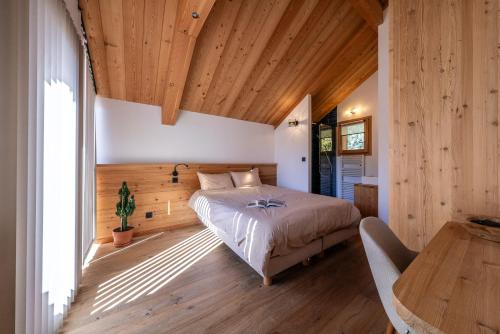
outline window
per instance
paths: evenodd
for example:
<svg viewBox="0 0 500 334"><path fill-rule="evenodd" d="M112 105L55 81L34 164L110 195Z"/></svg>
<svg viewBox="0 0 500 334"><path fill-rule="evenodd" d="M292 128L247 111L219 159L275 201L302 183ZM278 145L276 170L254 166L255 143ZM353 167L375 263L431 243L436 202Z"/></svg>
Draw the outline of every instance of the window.
<svg viewBox="0 0 500 334"><path fill-rule="evenodd" d="M320 129L320 149L321 153L326 152L331 152L332 150L332 128L329 126L325 126Z"/></svg>
<svg viewBox="0 0 500 334"><path fill-rule="evenodd" d="M371 155L371 116L363 118L345 121L338 123L338 148L338 155L355 154L360 154Z"/></svg>

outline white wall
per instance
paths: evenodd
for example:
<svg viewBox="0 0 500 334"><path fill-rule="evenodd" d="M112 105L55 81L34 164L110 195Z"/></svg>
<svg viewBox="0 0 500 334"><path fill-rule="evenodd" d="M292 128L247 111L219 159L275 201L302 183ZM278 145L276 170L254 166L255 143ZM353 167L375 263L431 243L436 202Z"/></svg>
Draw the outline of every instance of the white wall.
<svg viewBox="0 0 500 334"><path fill-rule="evenodd" d="M175 126L166 126L161 124L161 108L157 106L147 105L97 97L95 106L96 130L97 163L181 162L196 163L274 163L274 131L273 126L186 111L182 111Z"/></svg>
<svg viewBox="0 0 500 334"><path fill-rule="evenodd" d="M311 96L307 95L275 130L275 160L278 165L277 180L278 186L309 192L311 187ZM288 120L298 119L299 123L298 127L288 127ZM304 156L306 161L301 161Z"/></svg>
<svg viewBox="0 0 500 334"><path fill-rule="evenodd" d="M338 122L367 116L372 116L372 155L365 156L365 165L364 176L373 177L378 176L378 111L379 107L378 102L378 73L376 72L364 82L341 103L337 106L337 118ZM356 114L352 115L350 112L352 108L356 108Z"/></svg>
<svg viewBox="0 0 500 334"><path fill-rule="evenodd" d="M389 68L390 64L389 59L389 18L388 16L389 10L386 9L384 13L384 22L378 27L378 87L379 102L378 107L378 148L379 152L378 159L378 209L379 217L388 224L389 212L389 185L390 179L389 175L390 169L389 163L390 155L389 132L390 98L389 76L390 72Z"/></svg>

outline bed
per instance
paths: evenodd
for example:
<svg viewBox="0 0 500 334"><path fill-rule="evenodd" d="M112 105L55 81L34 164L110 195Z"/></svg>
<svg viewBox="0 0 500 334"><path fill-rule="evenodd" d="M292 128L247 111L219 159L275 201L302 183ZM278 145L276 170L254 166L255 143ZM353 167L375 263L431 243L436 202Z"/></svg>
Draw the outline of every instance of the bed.
<svg viewBox="0 0 500 334"><path fill-rule="evenodd" d="M360 212L351 202L341 199L313 194L267 185L250 187L216 190L198 190L190 198L189 205L196 213L203 224L213 231L221 240L262 276L264 285L270 285L274 275L314 255L322 253L325 249L345 240L358 233L358 225L361 218ZM285 202L287 206L270 208L247 208L248 203L258 199L277 199Z"/></svg>

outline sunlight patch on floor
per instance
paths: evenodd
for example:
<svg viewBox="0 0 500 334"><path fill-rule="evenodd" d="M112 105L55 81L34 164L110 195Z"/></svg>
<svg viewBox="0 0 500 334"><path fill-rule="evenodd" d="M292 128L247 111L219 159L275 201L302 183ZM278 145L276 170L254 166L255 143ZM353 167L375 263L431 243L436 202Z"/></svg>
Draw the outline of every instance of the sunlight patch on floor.
<svg viewBox="0 0 500 334"><path fill-rule="evenodd" d="M97 293L91 314L101 311L107 311L123 303L128 303L133 301L144 295L150 295L155 293L171 281L205 256L223 242L208 229L204 229L178 244L167 249L123 272L109 280L99 285Z"/></svg>
<svg viewBox="0 0 500 334"><path fill-rule="evenodd" d="M96 243L92 244L92 245L88 253L84 262L83 269L87 268L89 265L109 257L127 250L138 245L162 235L164 233L162 232L155 234L146 238L136 241L129 245L118 249L112 252L102 256L94 259L98 249L99 249L100 245Z"/></svg>

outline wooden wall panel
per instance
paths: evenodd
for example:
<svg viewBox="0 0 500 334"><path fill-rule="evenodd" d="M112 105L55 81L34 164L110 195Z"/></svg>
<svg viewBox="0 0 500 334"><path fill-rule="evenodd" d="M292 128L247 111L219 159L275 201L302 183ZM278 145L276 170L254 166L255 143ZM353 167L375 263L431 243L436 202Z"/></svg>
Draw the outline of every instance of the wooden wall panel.
<svg viewBox="0 0 500 334"><path fill-rule="evenodd" d="M175 184L171 183L171 174L175 164L114 164L110 165L98 165L96 169L96 241L101 243L112 241L111 233L113 229L119 226L119 218L115 216L115 206L118 199L117 192L123 181L127 182L131 193L135 195L137 209L129 219L129 223L134 226L136 235L152 233L156 231L169 229L199 223L193 210L188 207L188 201L190 197L200 186L196 172L219 173L233 171L246 171L253 167L259 167L260 177L264 184L276 185L276 164L190 164L188 169L182 166L178 167L179 175L179 183ZM149 211L153 211L153 218L147 220L144 214Z"/></svg>
<svg viewBox="0 0 500 334"><path fill-rule="evenodd" d="M451 1L400 0L390 2L391 76L392 105L390 130L391 134L391 178L390 225L408 246L414 249L422 249L432 238L448 219L462 220L471 215L500 216L499 132L498 123L499 114L500 28L500 1L461 0Z"/></svg>

